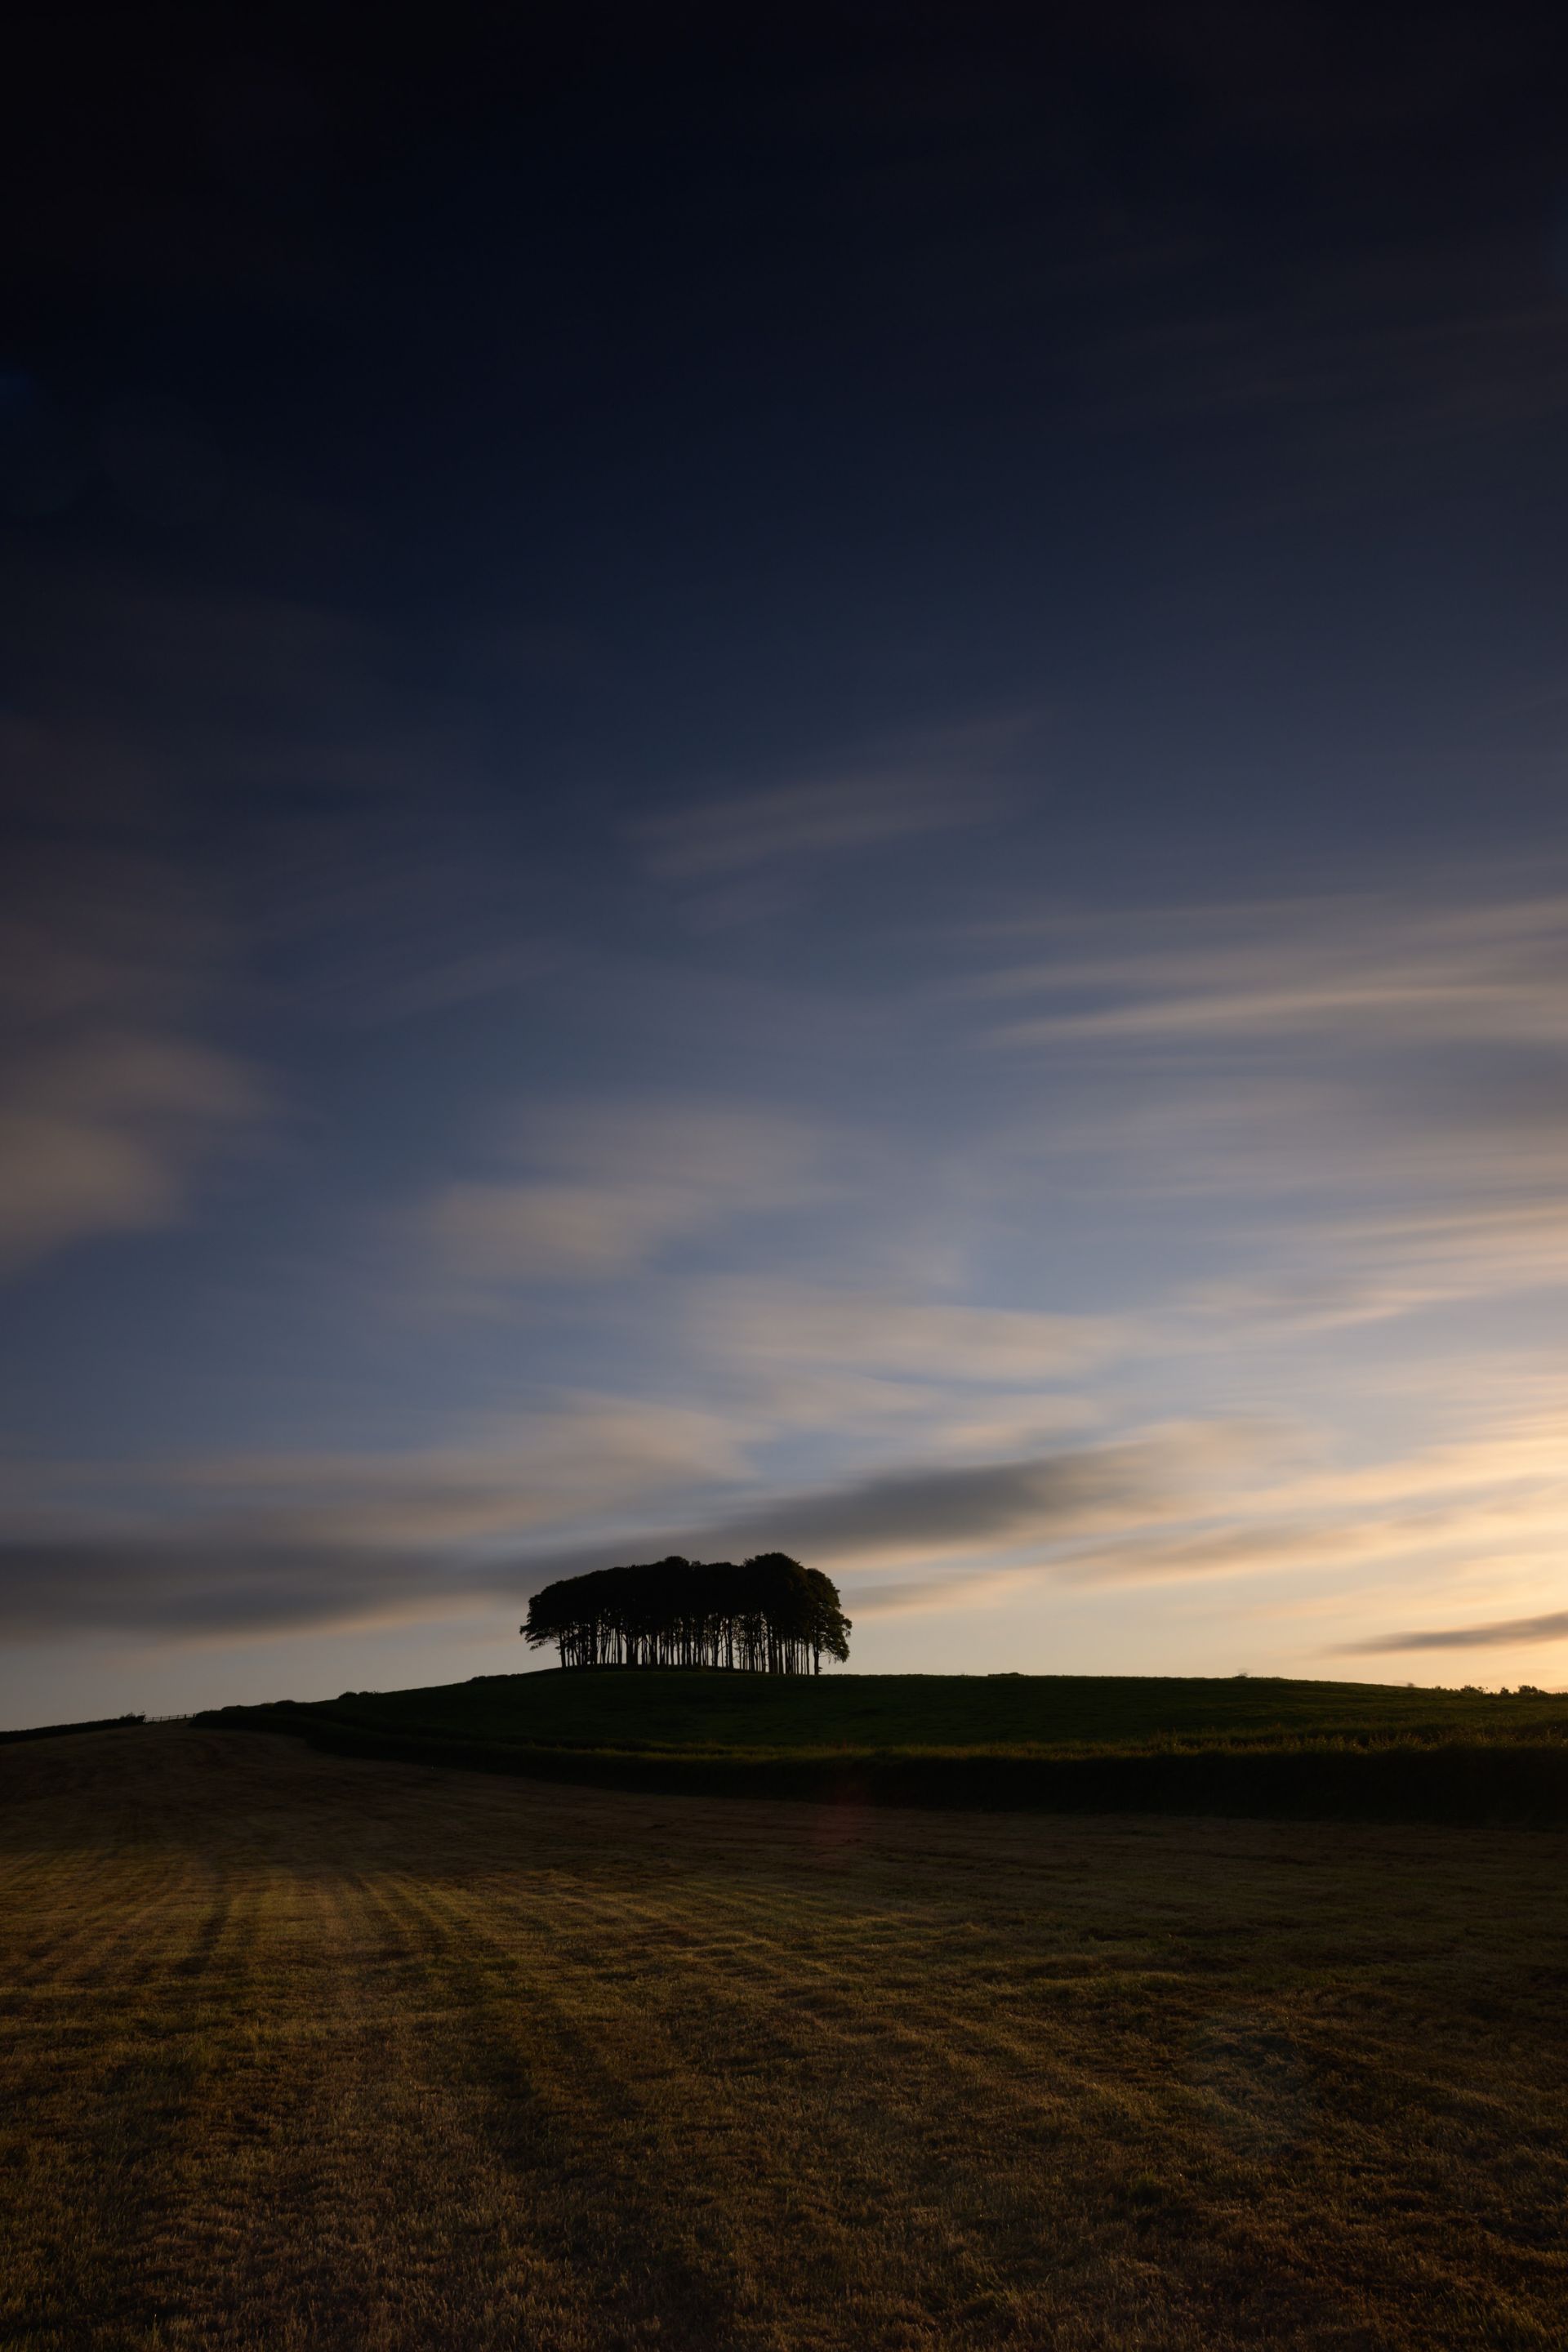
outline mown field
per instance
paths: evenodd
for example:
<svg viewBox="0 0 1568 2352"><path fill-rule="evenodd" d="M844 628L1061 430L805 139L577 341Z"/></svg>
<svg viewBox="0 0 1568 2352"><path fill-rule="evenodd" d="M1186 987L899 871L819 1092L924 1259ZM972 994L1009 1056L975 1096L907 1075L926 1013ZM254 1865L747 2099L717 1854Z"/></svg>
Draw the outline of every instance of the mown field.
<svg viewBox="0 0 1568 2352"><path fill-rule="evenodd" d="M701 1669L602 1667L486 1677L454 1685L216 1711L204 1723L299 1732L340 1752L456 1762L617 1785L823 1800L857 1792L883 1802L1058 1810L1154 1810L1276 1816L1568 1822L1568 1695L1459 1692L1388 1685L1237 1678L879 1675L771 1676Z"/></svg>
<svg viewBox="0 0 1568 2352"><path fill-rule="evenodd" d="M436 2352L526 2347L532 2352L1223 2352L1238 2346L1388 2352L1560 2346L1568 2295L1568 1838L1550 1832L974 1814L658 1797L321 1754L296 1739L151 1725L0 1752L0 2343L25 2352L199 2347L205 2352Z"/></svg>

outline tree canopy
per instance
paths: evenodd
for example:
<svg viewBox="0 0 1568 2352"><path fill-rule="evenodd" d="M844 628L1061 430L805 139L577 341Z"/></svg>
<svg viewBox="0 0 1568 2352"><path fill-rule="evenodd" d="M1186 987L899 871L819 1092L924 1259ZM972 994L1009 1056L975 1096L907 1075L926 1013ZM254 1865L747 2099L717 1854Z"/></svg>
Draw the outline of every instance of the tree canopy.
<svg viewBox="0 0 1568 2352"><path fill-rule="evenodd" d="M532 1597L521 1633L531 1647L557 1643L562 1665L719 1665L770 1673L819 1673L823 1655L847 1660L851 1622L842 1612L837 1589L826 1576L780 1552L750 1557L743 1564L694 1561L674 1555L654 1563L615 1566L552 1583Z"/></svg>

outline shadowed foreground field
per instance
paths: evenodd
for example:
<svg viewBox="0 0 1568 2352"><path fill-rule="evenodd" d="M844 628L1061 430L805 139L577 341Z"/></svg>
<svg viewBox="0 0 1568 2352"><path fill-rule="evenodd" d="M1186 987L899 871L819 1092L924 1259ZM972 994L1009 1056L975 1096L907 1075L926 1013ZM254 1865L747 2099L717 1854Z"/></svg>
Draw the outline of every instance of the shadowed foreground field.
<svg viewBox="0 0 1568 2352"><path fill-rule="evenodd" d="M151 1727L8 1748L0 1759L0 1975L5 2013L0 2131L0 2342L38 2352L99 2347L509 2347L577 2352L616 2347L1559 2347L1568 2291L1568 1970L1561 1832L889 1811L625 1793L343 1759L258 1734Z"/></svg>

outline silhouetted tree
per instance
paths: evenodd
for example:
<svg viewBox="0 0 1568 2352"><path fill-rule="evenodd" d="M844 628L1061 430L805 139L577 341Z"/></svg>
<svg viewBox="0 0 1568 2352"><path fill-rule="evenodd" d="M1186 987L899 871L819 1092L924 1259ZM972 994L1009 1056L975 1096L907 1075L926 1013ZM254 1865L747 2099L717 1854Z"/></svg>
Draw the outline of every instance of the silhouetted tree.
<svg viewBox="0 0 1568 2352"><path fill-rule="evenodd" d="M837 1590L827 1577L780 1552L754 1555L742 1564L694 1562L677 1555L654 1563L616 1566L552 1583L532 1597L521 1633L531 1647L555 1642L562 1665L625 1664L704 1664L772 1673L820 1673L822 1656L847 1660L851 1622L842 1612Z"/></svg>

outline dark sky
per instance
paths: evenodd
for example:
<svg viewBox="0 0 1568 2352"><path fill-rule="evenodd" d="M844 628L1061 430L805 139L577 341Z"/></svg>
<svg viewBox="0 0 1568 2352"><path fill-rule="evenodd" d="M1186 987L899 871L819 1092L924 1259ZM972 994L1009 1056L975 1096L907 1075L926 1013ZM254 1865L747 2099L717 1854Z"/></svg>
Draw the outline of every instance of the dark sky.
<svg viewBox="0 0 1568 2352"><path fill-rule="evenodd" d="M1563 1633L1560 1287L1568 1276L1564 739L1568 719L1568 56L1556 12L1480 8L609 9L27 11L0 102L6 223L0 371L0 741L5 780L0 1024L0 1620L13 1638L5 1718L510 1666L521 1595L563 1561L793 1543L846 1582L860 1664L1332 1671L1547 1675Z"/></svg>

